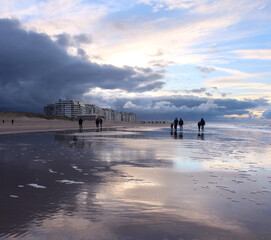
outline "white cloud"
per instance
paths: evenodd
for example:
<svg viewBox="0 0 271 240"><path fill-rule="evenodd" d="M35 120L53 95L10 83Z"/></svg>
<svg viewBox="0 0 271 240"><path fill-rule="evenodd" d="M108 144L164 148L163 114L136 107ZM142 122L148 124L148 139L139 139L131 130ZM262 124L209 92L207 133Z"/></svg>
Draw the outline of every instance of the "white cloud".
<svg viewBox="0 0 271 240"><path fill-rule="evenodd" d="M0 3L0 7L4 4L5 7L0 9L0 17L5 18L17 18L21 21L30 29L34 29L39 32L44 32L50 35L58 34L64 32L72 34L77 34L83 32L89 32L95 25L99 19L107 14L111 10L105 6L107 5L101 4L87 3L81 0L50 0L46 1L26 1L22 2L18 1L14 1L13 4L9 4Z"/></svg>
<svg viewBox="0 0 271 240"><path fill-rule="evenodd" d="M131 102L133 101L128 101L124 104L123 108L125 109L129 108L127 109L134 109L139 107Z"/></svg>
<svg viewBox="0 0 271 240"><path fill-rule="evenodd" d="M240 58L246 59L250 59L267 60L271 60L271 50L269 49L249 49L245 50L237 50L232 52L238 54Z"/></svg>

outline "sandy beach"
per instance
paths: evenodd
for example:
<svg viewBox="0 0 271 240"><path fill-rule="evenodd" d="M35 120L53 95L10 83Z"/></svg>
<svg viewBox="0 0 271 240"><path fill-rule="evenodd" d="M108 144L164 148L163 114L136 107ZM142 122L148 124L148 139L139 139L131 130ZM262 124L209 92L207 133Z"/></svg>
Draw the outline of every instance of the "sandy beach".
<svg viewBox="0 0 271 240"><path fill-rule="evenodd" d="M207 123L205 131L199 133L195 124L185 125L183 131L171 131L167 125L143 124L134 125L119 123L121 127L114 123L108 122L109 127L99 131L90 121L88 131L78 132L77 122L69 122L64 126L75 131L67 131L0 135L0 213L0 239L56 239L60 240L65 239L104 240L108 239L157 240L171 239L230 240L241 240L270 239L271 180L270 176L271 134L270 129L248 128L224 124ZM48 120L32 119L32 124L36 126L36 130L42 130L41 122L50 130ZM32 130L28 118L17 130ZM59 128L65 123L59 120L59 125L53 124Z"/></svg>
<svg viewBox="0 0 271 240"><path fill-rule="evenodd" d="M74 120L66 120L50 119L23 117L15 117L3 115L0 114L0 134L24 133L37 132L54 131L71 130L75 130L79 129L78 121ZM135 123L124 122L118 121L103 121L103 128L122 127L134 127L144 125L139 122ZM85 120L83 123L83 127L85 130L96 129L95 121L91 121ZM148 123L143 126L167 126L170 124L157 124L148 124ZM12 118L14 122L12 126ZM5 121L3 125L3 120Z"/></svg>

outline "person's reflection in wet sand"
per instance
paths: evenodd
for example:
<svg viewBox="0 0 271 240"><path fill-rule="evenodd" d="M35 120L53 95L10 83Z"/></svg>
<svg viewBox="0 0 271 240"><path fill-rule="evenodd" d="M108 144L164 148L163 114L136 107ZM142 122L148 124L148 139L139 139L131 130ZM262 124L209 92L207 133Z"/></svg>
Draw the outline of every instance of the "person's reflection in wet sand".
<svg viewBox="0 0 271 240"><path fill-rule="evenodd" d="M202 133L200 134L199 132L197 136L198 140L204 140L204 133Z"/></svg>
<svg viewBox="0 0 271 240"><path fill-rule="evenodd" d="M179 139L183 139L183 132L181 130L179 133Z"/></svg>
<svg viewBox="0 0 271 240"><path fill-rule="evenodd" d="M171 136L173 136L173 130L172 128L170 132Z"/></svg>
<svg viewBox="0 0 271 240"><path fill-rule="evenodd" d="M175 130L174 133L174 139L177 139L177 130Z"/></svg>

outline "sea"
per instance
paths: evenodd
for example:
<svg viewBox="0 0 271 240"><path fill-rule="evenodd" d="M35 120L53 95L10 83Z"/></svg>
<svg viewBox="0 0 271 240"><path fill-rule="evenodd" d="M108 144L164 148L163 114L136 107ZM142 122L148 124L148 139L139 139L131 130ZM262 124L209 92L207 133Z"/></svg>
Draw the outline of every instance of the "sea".
<svg viewBox="0 0 271 240"><path fill-rule="evenodd" d="M172 131L168 125L141 125L134 128L106 128L81 132L73 131L0 135L0 239L55 239L106 240L111 239L132 240L201 239L205 240L220 239L250 240L271 238L271 123L207 123L204 130L199 132L196 123L191 122L184 125L182 130Z"/></svg>

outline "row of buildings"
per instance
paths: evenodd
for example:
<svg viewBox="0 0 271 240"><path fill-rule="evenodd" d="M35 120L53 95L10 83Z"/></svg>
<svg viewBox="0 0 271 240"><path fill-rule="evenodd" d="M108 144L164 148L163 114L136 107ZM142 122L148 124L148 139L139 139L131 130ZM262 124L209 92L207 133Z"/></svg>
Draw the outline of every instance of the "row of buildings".
<svg viewBox="0 0 271 240"><path fill-rule="evenodd" d="M49 104L44 107L44 112L46 115L50 115L68 117L74 119L78 118L79 117L89 117L89 119L94 119L98 117L102 117L106 120L112 120L130 122L134 122L138 121L137 115L133 113L120 112L118 111L107 108L101 108L95 105L89 104L85 104L81 103L78 101L70 99L66 99L66 100L59 99L55 104Z"/></svg>

